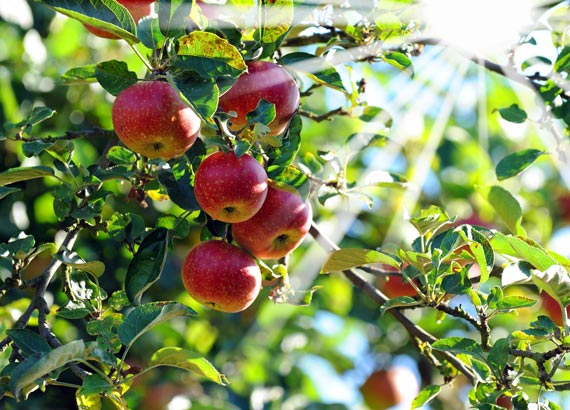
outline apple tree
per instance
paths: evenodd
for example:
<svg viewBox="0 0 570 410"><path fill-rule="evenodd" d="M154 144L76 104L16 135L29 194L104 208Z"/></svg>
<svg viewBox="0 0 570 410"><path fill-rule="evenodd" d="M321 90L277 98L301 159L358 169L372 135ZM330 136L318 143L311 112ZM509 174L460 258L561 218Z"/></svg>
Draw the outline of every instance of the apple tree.
<svg viewBox="0 0 570 410"><path fill-rule="evenodd" d="M562 1L447 2L443 1L157 0L19 0L0 4L0 299L0 390L3 409L160 409L383 409L394 405L415 409L561 409L569 406L570 298L570 162L568 155L570 124L570 5Z"/></svg>

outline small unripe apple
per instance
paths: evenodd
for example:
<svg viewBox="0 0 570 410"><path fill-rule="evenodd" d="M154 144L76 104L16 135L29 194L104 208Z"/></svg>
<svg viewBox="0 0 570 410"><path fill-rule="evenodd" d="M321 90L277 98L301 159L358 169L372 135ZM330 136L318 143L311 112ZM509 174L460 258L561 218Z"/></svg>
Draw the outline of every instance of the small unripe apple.
<svg viewBox="0 0 570 410"><path fill-rule="evenodd" d="M238 115L230 119L229 127L232 131L237 132L244 128L247 124L246 114L254 110L262 99L266 100L275 105L276 115L275 119L268 124L269 130L268 135L278 135L284 132L288 125L290 120L297 110L299 105L300 96L298 87L291 75L282 67L271 62L263 61L247 62L247 72L242 74L228 91L219 98L219 110L228 113L233 111Z"/></svg>
<svg viewBox="0 0 570 410"><path fill-rule="evenodd" d="M270 185L268 191L267 196L260 210L251 218L246 221L238 223L232 225L232 234L235 242L259 259L277 259L285 256L298 247L308 232L312 221L312 210L310 204L306 202L295 192L274 187Z"/></svg>
<svg viewBox="0 0 570 410"><path fill-rule="evenodd" d="M152 13L152 4L155 0L116 0L121 4L129 11L135 23L137 23L142 18L148 16ZM87 24L84 24L88 31L95 35L103 38L112 39L118 39L121 38L114 34L109 32L92 26Z"/></svg>
<svg viewBox="0 0 570 410"><path fill-rule="evenodd" d="M120 140L130 149L149 158L157 158L168 159L182 155L196 140L200 127L200 119L194 112L178 95L174 89L169 83L161 81L142 81L128 87L119 93L113 104L112 111L112 119L115 130Z"/></svg>
<svg viewBox="0 0 570 410"><path fill-rule="evenodd" d="M406 367L400 366L396 366L389 369L376 370L371 374L360 388L365 403L370 410L384 410L388 408L404 402L411 402L419 391L419 385L415 376L411 370Z"/></svg>
<svg viewBox="0 0 570 410"><path fill-rule="evenodd" d="M235 223L247 220L257 213L263 204L267 195L268 185L267 175L264 169L256 159L246 153L237 158L234 152L224 153L220 151L212 154L202 161L196 172L194 183L194 190L197 202L204 211L213 218L223 222Z"/></svg>
<svg viewBox="0 0 570 410"><path fill-rule="evenodd" d="M182 280L185 288L191 297L200 303L210 308L224 312L233 313L244 310L252 304L259 294L261 287L261 275L259 267L254 259L242 249L223 241L217 240L210 240L197 245L190 250L185 259L182 270Z"/></svg>
<svg viewBox="0 0 570 410"><path fill-rule="evenodd" d="M507 410L511 410L513 409L512 398L508 396L504 395L500 396L499 396L496 401L496 404Z"/></svg>

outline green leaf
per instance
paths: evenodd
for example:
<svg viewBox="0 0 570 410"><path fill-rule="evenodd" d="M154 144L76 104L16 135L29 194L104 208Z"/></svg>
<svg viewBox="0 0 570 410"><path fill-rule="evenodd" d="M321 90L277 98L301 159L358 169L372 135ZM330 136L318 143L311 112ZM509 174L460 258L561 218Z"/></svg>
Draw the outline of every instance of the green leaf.
<svg viewBox="0 0 570 410"><path fill-rule="evenodd" d="M521 225L522 217L522 209L516 198L507 190L499 186L492 186L488 189L479 188L479 191L485 196L487 200L492 206L511 232L515 234L524 234L524 230Z"/></svg>
<svg viewBox="0 0 570 410"><path fill-rule="evenodd" d="M276 110L274 104L262 98L254 110L247 113L246 118L247 122L251 124L256 123L261 123L267 125L271 123L275 119L276 115Z"/></svg>
<svg viewBox="0 0 570 410"><path fill-rule="evenodd" d="M81 22L106 31L126 40L130 43L134 44L140 42L136 36L136 25L130 13L124 6L113 0L39 0L54 10Z"/></svg>
<svg viewBox="0 0 570 410"><path fill-rule="evenodd" d="M529 307L535 305L537 301L534 299L522 296L514 295L506 296L502 298L497 302L496 309L499 310L508 310Z"/></svg>
<svg viewBox="0 0 570 410"><path fill-rule="evenodd" d="M179 47L177 52L178 56L174 64L176 68L189 69L195 71L199 75L206 79L221 77L229 77L237 79L247 68L243 57L237 48L231 44L225 39L213 33L201 31L195 31L180 38L178 42Z"/></svg>
<svg viewBox="0 0 570 410"><path fill-rule="evenodd" d="M529 166L538 158L546 152L535 149L528 149L508 155L501 159L497 165L495 170L498 180L503 180L517 175L523 171Z"/></svg>
<svg viewBox="0 0 570 410"><path fill-rule="evenodd" d="M185 0L162 0L157 2L156 6L156 10L158 14L159 24L160 29L163 35L168 38L169 37L175 38L184 35L187 25L186 18L189 17L192 7L193 2Z"/></svg>
<svg viewBox="0 0 570 410"><path fill-rule="evenodd" d="M530 239L525 237L517 236L505 235L499 232L496 232L491 240L491 244L495 252L513 256L526 261L533 265L537 270L545 271L552 266L558 264L557 260L551 256L539 245Z"/></svg>
<svg viewBox="0 0 570 410"><path fill-rule="evenodd" d="M224 385L228 384L228 380L223 374L219 373L213 365L207 360L198 354L188 350L177 347L165 347L157 351L153 354L149 363L149 368L161 366L168 366L183 369L205 378L220 385Z"/></svg>
<svg viewBox="0 0 570 410"><path fill-rule="evenodd" d="M269 158L268 165L275 165L286 166L291 164L299 151L301 144L301 140L302 120L299 115L295 115L290 122L288 131L285 136L281 141L281 145L278 147L272 147L266 152Z"/></svg>
<svg viewBox="0 0 570 410"><path fill-rule="evenodd" d="M421 390L417 397L413 400L412 405L412 410L419 408L427 404L433 400L439 394L441 390L441 386L437 385L428 385Z"/></svg>
<svg viewBox="0 0 570 410"><path fill-rule="evenodd" d="M507 121L515 123L522 123L526 121L527 115L525 111L520 108L517 104L512 104L510 107L498 109L500 116Z"/></svg>
<svg viewBox="0 0 570 410"><path fill-rule="evenodd" d="M115 96L116 96L124 89L138 82L136 73L129 71L126 62L115 60L109 60L111 61L102 62L96 65L95 73L97 80L106 91Z"/></svg>
<svg viewBox="0 0 570 410"><path fill-rule="evenodd" d="M22 190L18 188L13 188L2 186L0 186L0 199L1 199L11 194L17 192Z"/></svg>
<svg viewBox="0 0 570 410"><path fill-rule="evenodd" d="M48 107L35 107L30 115L23 120L17 123L6 123L5 128L9 130L17 128L24 128L24 132L29 133L32 127L50 118L56 114L56 111Z"/></svg>
<svg viewBox="0 0 570 410"><path fill-rule="evenodd" d="M273 0L270 2L266 2L261 11L262 19L262 28L261 41L266 44L271 44L280 41L288 31L293 21L294 13L293 0Z"/></svg>
<svg viewBox="0 0 570 410"><path fill-rule="evenodd" d="M173 77L169 73L169 81L181 94L182 99L194 109L194 110L204 121L212 123L211 118L217 110L220 92L218 85L213 78L205 79L190 75L184 74Z"/></svg>
<svg viewBox="0 0 570 410"><path fill-rule="evenodd" d="M143 334L155 326L179 316L192 316L196 314L193 310L182 304L173 302L152 302L137 307L130 312L119 326L117 330L119 339L123 345L129 347Z"/></svg>
<svg viewBox="0 0 570 410"><path fill-rule="evenodd" d="M54 146L54 142L48 142L37 140L35 141L27 142L22 145L22 151L26 157L31 157L38 156L44 151Z"/></svg>
<svg viewBox="0 0 570 410"><path fill-rule="evenodd" d="M462 273L464 274L459 273L451 275L445 276L442 281L441 286L444 291L450 294L465 294L469 293L470 289L472 288L472 284L466 272Z"/></svg>
<svg viewBox="0 0 570 410"><path fill-rule="evenodd" d="M75 394L76 398L76 402L78 409L85 410L101 410L102 408L101 396L98 394L86 395L82 394L81 389L77 389Z"/></svg>
<svg viewBox="0 0 570 410"><path fill-rule="evenodd" d="M87 66L76 67L69 70L62 74L62 79L66 84L83 83L88 82L92 82L96 81L96 64L86 65Z"/></svg>
<svg viewBox="0 0 570 410"><path fill-rule="evenodd" d="M47 176L53 176L54 172L51 168L44 166L37 166L33 167L15 167L1 173L0 174L0 186L2 186L18 182L32 179L41 178Z"/></svg>
<svg viewBox="0 0 570 410"><path fill-rule="evenodd" d="M321 272L325 273L332 272L340 272L349 269L370 264L379 263L384 264L399 269L400 265L398 261L386 254L378 251L358 248L346 248L337 250L329 254L322 267Z"/></svg>
<svg viewBox="0 0 570 410"><path fill-rule="evenodd" d="M66 265L76 269L81 270L90 274L98 278L103 274L105 269L105 265L100 261L93 261L87 262L82 259L76 252L68 250L63 250L54 255L54 257Z"/></svg>
<svg viewBox="0 0 570 410"><path fill-rule="evenodd" d="M480 343L474 340L466 338L458 337L451 337L449 338L443 338L436 341L432 344L432 348L438 350L446 351L454 353L459 353L478 357L482 357L483 353L482 348Z"/></svg>
<svg viewBox="0 0 570 410"><path fill-rule="evenodd" d="M390 309L401 307L409 307L418 306L421 304L416 300L409 296L398 296L400 297L391 298L385 303L381 306L380 311L381 316Z"/></svg>
<svg viewBox="0 0 570 410"><path fill-rule="evenodd" d="M410 58L406 54L396 51L392 51L384 54L383 57L384 61L390 64L399 69L404 69L408 68L412 66L412 62Z"/></svg>
<svg viewBox="0 0 570 410"><path fill-rule="evenodd" d="M160 29L158 17L148 16L140 20L138 24L138 37L143 44L148 48L152 50L158 49L162 48L166 40L166 37L162 33Z"/></svg>
<svg viewBox="0 0 570 410"><path fill-rule="evenodd" d="M500 338L494 342L492 347L488 355L487 359L487 363L495 374L502 374L509 361L509 341L505 338Z"/></svg>
<svg viewBox="0 0 570 410"><path fill-rule="evenodd" d="M392 117L387 111L382 108L374 106L366 106L363 111L363 112L359 117L359 119L365 122L380 122L390 128L393 122Z"/></svg>
<svg viewBox="0 0 570 410"><path fill-rule="evenodd" d="M345 93L347 92L344 86L340 75L334 66L329 63L323 58L309 53L301 52L294 52L285 55L279 59L279 64L287 66L287 68L304 74L317 83Z"/></svg>
<svg viewBox="0 0 570 410"><path fill-rule="evenodd" d="M559 73L565 72L566 73L570 72L570 47L567 46L562 49L558 55L554 65L554 71L558 72Z"/></svg>
<svg viewBox="0 0 570 410"><path fill-rule="evenodd" d="M420 235L424 235L435 232L444 226L449 224L451 222L446 212L440 208L432 204L430 207L420 210L420 215L410 218L410 223L416 228Z"/></svg>
<svg viewBox="0 0 570 410"><path fill-rule="evenodd" d="M113 388L112 384L100 375L95 373L87 376L83 379L82 386L77 393L78 395L88 396L110 392Z"/></svg>
<svg viewBox="0 0 570 410"><path fill-rule="evenodd" d="M107 153L107 159L111 162L118 165L134 165L137 159L137 157L134 152L133 152L127 148L120 146L114 145L116 146L111 147Z"/></svg>
<svg viewBox="0 0 570 410"><path fill-rule="evenodd" d="M532 277L533 281L537 286L540 289L547 292L553 298L562 306L570 306L570 274L567 269L559 265L551 265L548 269L541 271L533 271Z"/></svg>
<svg viewBox="0 0 570 410"><path fill-rule="evenodd" d="M44 338L37 333L27 329L15 329L6 329L6 335L9 336L16 345L24 354L29 356L40 353L40 354L49 352L52 348Z"/></svg>
<svg viewBox="0 0 570 410"><path fill-rule="evenodd" d="M310 182L307 176L298 168L293 165L289 165L285 167L277 165L273 165L268 167L267 171L268 177L278 184L294 188L301 196L303 200L307 200L310 190Z"/></svg>
<svg viewBox="0 0 570 410"><path fill-rule="evenodd" d="M158 173L159 181L164 185L171 200L182 209L189 211L201 210L197 202L191 182L191 172L186 161L184 159L171 164L165 164L159 168Z"/></svg>
<svg viewBox="0 0 570 410"><path fill-rule="evenodd" d="M33 356L27 359L16 367L13 371L10 380L10 388L15 397L19 399L26 399L28 394L37 387L36 381L49 373L66 365L71 362L77 361L83 358L85 347L83 340L79 339L58 347L43 355L38 358Z"/></svg>
<svg viewBox="0 0 570 410"><path fill-rule="evenodd" d="M145 237L128 266L125 281L125 291L131 303L135 305L139 304L143 293L158 280L162 271L167 256L168 232L165 228L157 228Z"/></svg>

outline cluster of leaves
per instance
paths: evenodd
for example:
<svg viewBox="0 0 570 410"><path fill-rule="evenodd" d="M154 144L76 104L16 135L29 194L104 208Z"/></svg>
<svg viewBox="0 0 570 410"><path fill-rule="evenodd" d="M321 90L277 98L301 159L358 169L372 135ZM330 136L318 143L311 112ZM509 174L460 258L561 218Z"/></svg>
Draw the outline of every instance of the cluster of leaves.
<svg viewBox="0 0 570 410"><path fill-rule="evenodd" d="M76 400L80 408L98 409L105 397L118 408L127 408L125 395L135 379L160 366L176 367L222 386L229 381L199 352L173 346L153 350L143 368L129 365L126 360L136 341L157 325L196 316L196 312L180 302L147 300L148 291L162 278L169 253L198 226L200 240L228 235L228 228L202 214L192 191L194 171L210 150L221 146L243 153L249 151L265 156L269 178L296 188L304 197L315 196L323 206L333 197L356 197L374 205L369 187L407 188L407 179L396 173L381 170L363 180L350 174L347 156L334 151L300 152L303 118L319 121L348 116L365 124L381 122L384 128L372 133L352 133L346 139L350 160L360 161L369 148L383 148L393 120L385 110L359 101L366 84L362 81L347 87L332 62L339 48L348 53L353 61L383 62L412 75L412 59L423 47L404 40L416 27L400 19L398 13L376 7L372 2L359 11L357 20L341 6L307 7L310 13L322 13L315 35L293 36L307 28L297 22L308 13L301 1L230 2L239 12L224 21L207 20L196 1L156 1L156 14L135 23L123 7L114 0L40 1L44 5L75 20L110 32L123 39L144 62L148 78L167 80L204 121L201 139L183 156L168 162L147 159L117 144L114 132L96 129L49 137L37 135L35 130L57 114L48 107L35 108L23 121L6 124L4 142L18 142L25 159L40 159L40 165L16 166L0 173L0 199L21 193L27 181L46 179L62 241L43 242L24 232L0 245L1 294L5 296L31 289L29 304L7 332L0 346L10 352L10 364L0 372L0 394L23 401L36 389L61 384L76 388ZM355 285L371 291L360 279L355 268L382 275L371 263L398 271L402 279L413 287L417 295L388 299L374 289L381 314L393 314L413 336L419 352L444 375L446 384L462 372L475 385L468 396L474 409L493 409L499 395L513 396L515 408L524 409L545 390L565 390L569 387L555 378L570 347L568 317L561 329L543 315L523 329L494 340L493 319L534 305L535 300L523 295L509 295L503 290L510 285L532 286L548 293L565 309L570 303L569 260L550 251L528 237L522 223L524 211L516 197L499 184L477 187L510 234L471 224L457 224L439 206L426 207L409 220L419 235L409 248L389 244L377 249L332 249L322 272L343 271ZM302 108L281 137L266 137L263 126L274 120L275 106L264 101L248 117L253 132L241 139L227 131L226 117L217 112L219 98L244 71L248 59L271 58L295 72L305 98L322 86L345 97L348 105L320 115ZM61 78L68 84L98 83L113 97L140 79L125 61L115 59L68 69ZM562 28L556 32L561 50L552 66L555 79L530 78L539 94L551 108L550 114L568 124L568 96L558 78L568 75L570 51ZM73 250L79 235L104 236L122 249L130 260L118 283L108 284L106 277L114 261L83 257ZM443 337L437 340L402 315L409 309L434 310L438 319L454 317L465 323L465 332L475 330L479 340L470 337ZM527 148L502 158L495 169L498 182L517 176L547 152ZM108 141L98 162L85 165L76 156L78 140L102 136ZM266 268L266 279L279 280L270 297L273 301L286 301L288 276L285 265ZM85 336L63 343L50 326L52 318L75 322ZM413 403L416 408L435 400L444 384L428 384ZM526 112L514 105L497 110L503 119L517 123L528 121ZM166 198L175 205L175 212L156 215L147 210L148 202ZM49 304L45 291L56 276L62 288L57 311ZM37 277L22 277L32 263L48 253L50 261ZM60 380L69 369L81 382L71 384ZM125 198L141 206L135 210L117 205ZM303 293L302 304L310 303L316 287ZM314 53L302 46L321 43Z"/></svg>

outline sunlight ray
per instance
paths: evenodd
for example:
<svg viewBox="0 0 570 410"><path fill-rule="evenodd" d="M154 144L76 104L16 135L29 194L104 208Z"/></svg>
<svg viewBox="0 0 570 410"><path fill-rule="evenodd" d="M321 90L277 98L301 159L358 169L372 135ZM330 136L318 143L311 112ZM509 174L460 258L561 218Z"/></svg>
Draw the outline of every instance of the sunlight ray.
<svg viewBox="0 0 570 410"><path fill-rule="evenodd" d="M477 122L478 139L481 146L487 152L489 148L489 139L487 113L487 97L486 74L485 68L480 64L477 68L477 113L478 117Z"/></svg>
<svg viewBox="0 0 570 410"><path fill-rule="evenodd" d="M469 65L469 61L463 61L458 66L449 86L444 99L439 108L435 123L432 126L426 139L426 143L423 147L422 151L418 158L414 159L415 166L411 168L412 174L409 180L411 185L417 189L407 189L402 196L399 208L396 214L392 216L392 221L385 237L385 242L398 242L400 236L401 226L406 212L413 213L414 210L429 172L438 147L443 139L444 133L457 98L458 92L462 84Z"/></svg>

